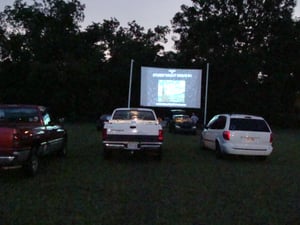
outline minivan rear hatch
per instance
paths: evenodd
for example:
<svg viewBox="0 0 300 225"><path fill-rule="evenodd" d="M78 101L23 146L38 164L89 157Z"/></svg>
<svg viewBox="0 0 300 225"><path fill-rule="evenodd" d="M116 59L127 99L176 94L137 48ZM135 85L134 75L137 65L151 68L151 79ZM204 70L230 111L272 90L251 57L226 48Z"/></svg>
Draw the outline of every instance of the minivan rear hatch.
<svg viewBox="0 0 300 225"><path fill-rule="evenodd" d="M264 122L266 121L261 119L243 118L231 118L229 127L230 133L230 141L241 144L258 145L265 145L270 143L271 141L271 132L270 128L266 122Z"/></svg>

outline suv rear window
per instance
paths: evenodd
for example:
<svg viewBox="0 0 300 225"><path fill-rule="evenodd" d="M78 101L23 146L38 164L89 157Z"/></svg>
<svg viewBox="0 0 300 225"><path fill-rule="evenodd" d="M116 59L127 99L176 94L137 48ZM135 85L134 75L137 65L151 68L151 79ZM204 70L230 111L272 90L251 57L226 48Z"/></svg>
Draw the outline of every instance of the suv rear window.
<svg viewBox="0 0 300 225"><path fill-rule="evenodd" d="M235 118L231 118L230 123L229 129L232 130L249 131L268 132L270 131L265 121L263 120L257 119L253 119Z"/></svg>

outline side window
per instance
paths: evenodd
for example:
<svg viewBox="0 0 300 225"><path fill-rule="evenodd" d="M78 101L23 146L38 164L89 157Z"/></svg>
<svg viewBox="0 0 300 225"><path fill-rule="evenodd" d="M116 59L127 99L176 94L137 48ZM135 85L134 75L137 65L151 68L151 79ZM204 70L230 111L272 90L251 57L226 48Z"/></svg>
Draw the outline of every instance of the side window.
<svg viewBox="0 0 300 225"><path fill-rule="evenodd" d="M212 124L210 124L209 128L212 129L224 129L226 124L226 117L224 116L219 116L219 117L215 119L217 120L214 120Z"/></svg>
<svg viewBox="0 0 300 225"><path fill-rule="evenodd" d="M44 114L43 115L43 120L45 125L49 125L51 120L50 117L51 116L47 113L46 113Z"/></svg>
<svg viewBox="0 0 300 225"><path fill-rule="evenodd" d="M216 116L212 118L209 122L206 127L210 129L211 129L213 125L217 119L219 117Z"/></svg>

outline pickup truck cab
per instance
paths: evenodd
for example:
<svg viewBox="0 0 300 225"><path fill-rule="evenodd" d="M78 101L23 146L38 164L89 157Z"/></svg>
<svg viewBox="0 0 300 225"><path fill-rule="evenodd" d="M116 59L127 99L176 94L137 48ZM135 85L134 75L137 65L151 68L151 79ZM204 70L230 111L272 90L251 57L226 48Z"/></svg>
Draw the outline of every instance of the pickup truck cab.
<svg viewBox="0 0 300 225"><path fill-rule="evenodd" d="M106 157L110 156L113 150L122 150L129 151L133 153L137 151L150 151L156 153L157 158L160 158L162 153L163 135L163 130L159 122L155 113L152 109L144 108L116 108L113 112L110 120L105 123L104 128L102 134L102 139L104 155Z"/></svg>
<svg viewBox="0 0 300 225"><path fill-rule="evenodd" d="M59 123L55 123L52 119L46 107L34 105L0 105L0 167L4 168L17 167L22 166L27 174L33 176L37 173L39 166L39 157L53 153L57 153L61 156L66 156L67 137L67 133L63 126Z"/></svg>

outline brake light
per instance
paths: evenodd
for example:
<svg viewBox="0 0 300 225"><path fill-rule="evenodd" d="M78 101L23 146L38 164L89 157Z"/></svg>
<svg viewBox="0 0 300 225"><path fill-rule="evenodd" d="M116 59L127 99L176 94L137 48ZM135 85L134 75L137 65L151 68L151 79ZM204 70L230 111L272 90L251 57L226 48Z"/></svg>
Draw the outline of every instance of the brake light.
<svg viewBox="0 0 300 225"><path fill-rule="evenodd" d="M271 144L273 141L273 134L271 132L270 136L270 140L269 140Z"/></svg>
<svg viewBox="0 0 300 225"><path fill-rule="evenodd" d="M230 140L230 131L224 131L223 134L223 138L226 140Z"/></svg>
<svg viewBox="0 0 300 225"><path fill-rule="evenodd" d="M20 141L20 137L19 133L14 133L13 136L13 146L16 147L19 145Z"/></svg>
<svg viewBox="0 0 300 225"><path fill-rule="evenodd" d="M22 143L22 145L29 140L30 136L31 138L33 134L29 131L31 130L15 130L13 134L12 140L13 142L13 146L16 147L20 146Z"/></svg>
<svg viewBox="0 0 300 225"><path fill-rule="evenodd" d="M102 140L105 140L107 137L107 129L105 128L103 128L102 133Z"/></svg>
<svg viewBox="0 0 300 225"><path fill-rule="evenodd" d="M158 136L158 140L161 141L163 141L163 130L161 130L163 129L159 130Z"/></svg>

